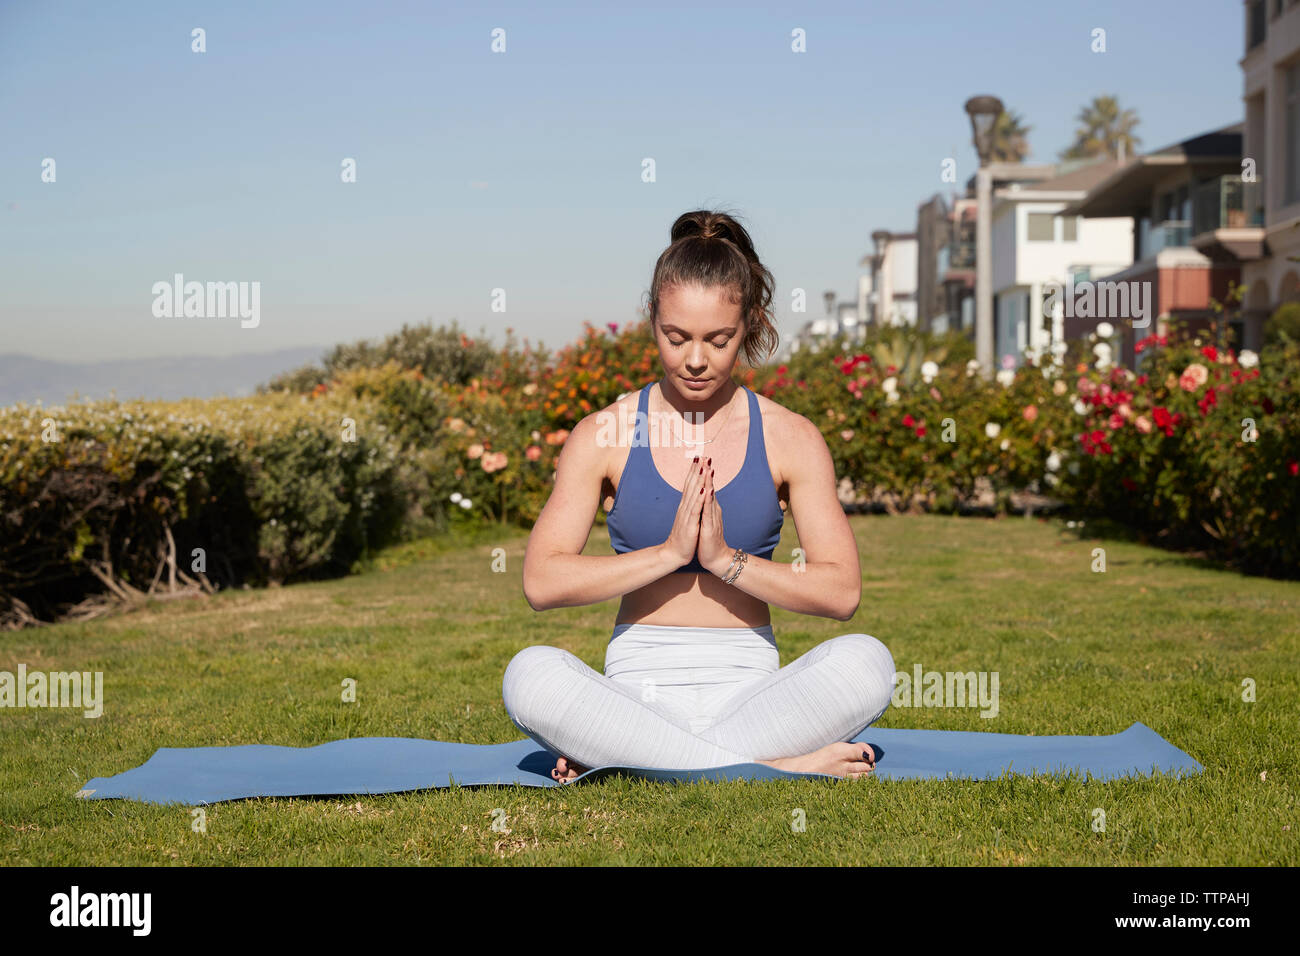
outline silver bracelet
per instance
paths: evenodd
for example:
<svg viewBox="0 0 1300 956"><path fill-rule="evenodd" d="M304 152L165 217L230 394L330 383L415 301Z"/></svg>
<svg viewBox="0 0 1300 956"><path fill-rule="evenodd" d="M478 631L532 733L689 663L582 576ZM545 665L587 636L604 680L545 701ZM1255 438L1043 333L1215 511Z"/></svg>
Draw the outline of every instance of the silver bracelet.
<svg viewBox="0 0 1300 956"><path fill-rule="evenodd" d="M738 547L733 553L731 560L726 570L719 577L725 581L732 572L735 566L737 561L744 551Z"/></svg>
<svg viewBox="0 0 1300 956"><path fill-rule="evenodd" d="M747 553L741 551L739 564L734 572L729 579L724 579L724 582L730 584L736 580L742 572L748 557Z"/></svg>

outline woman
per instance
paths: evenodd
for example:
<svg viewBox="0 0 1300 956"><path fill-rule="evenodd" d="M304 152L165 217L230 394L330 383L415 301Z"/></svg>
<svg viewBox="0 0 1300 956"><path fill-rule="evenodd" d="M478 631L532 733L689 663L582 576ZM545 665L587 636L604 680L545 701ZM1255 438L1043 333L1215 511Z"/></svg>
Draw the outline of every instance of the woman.
<svg viewBox="0 0 1300 956"><path fill-rule="evenodd" d="M847 742L877 720L889 706L895 666L889 650L874 637L854 632L827 640L781 669L768 604L847 622L860 602L861 578L856 543L837 497L833 464L823 437L809 420L733 382L731 373L740 352L753 367L778 341L770 310L773 283L744 229L727 214L699 210L679 216L654 271L648 311L665 375L574 426L558 459L555 487L528 540L523 567L524 596L535 610L597 603L623 595L601 675L565 649L542 645L526 647L512 658L503 677L503 699L512 723L558 757L552 776L565 783L594 765L625 765L684 769L756 762L784 770L860 778L875 768L871 747ZM794 518L801 551L791 565L770 560L782 528L784 505ZM605 507L614 555L582 555L599 503Z"/></svg>

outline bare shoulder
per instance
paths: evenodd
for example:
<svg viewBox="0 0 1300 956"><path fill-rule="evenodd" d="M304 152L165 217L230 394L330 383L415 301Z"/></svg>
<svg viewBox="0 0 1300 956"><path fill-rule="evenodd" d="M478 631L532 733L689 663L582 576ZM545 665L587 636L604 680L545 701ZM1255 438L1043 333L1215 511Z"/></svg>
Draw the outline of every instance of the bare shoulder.
<svg viewBox="0 0 1300 956"><path fill-rule="evenodd" d="M825 440L817 426L805 416L791 410L759 393L754 392L763 420L764 442L783 501L788 491L789 478L796 473L800 464L818 460L827 453Z"/></svg>
<svg viewBox="0 0 1300 956"><path fill-rule="evenodd" d="M599 460L602 478L601 499L603 508L607 513L612 506L617 485L630 450L640 393L639 389L626 393L603 408L588 414L578 425L584 429L583 441L594 449L592 453Z"/></svg>

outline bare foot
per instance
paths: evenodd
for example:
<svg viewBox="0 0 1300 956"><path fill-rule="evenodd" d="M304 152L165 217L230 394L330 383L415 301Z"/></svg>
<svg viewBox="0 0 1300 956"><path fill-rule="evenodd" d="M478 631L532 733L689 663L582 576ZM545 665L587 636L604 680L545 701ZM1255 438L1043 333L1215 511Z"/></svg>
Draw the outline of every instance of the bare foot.
<svg viewBox="0 0 1300 956"><path fill-rule="evenodd" d="M561 756L557 759L556 766L552 769L551 776L562 783L567 783L581 774L586 772L589 768L568 760L568 758Z"/></svg>
<svg viewBox="0 0 1300 956"><path fill-rule="evenodd" d="M862 778L875 769L875 756L871 747L864 743L835 742L808 754L792 757L755 761L784 771L827 774L854 779Z"/></svg>

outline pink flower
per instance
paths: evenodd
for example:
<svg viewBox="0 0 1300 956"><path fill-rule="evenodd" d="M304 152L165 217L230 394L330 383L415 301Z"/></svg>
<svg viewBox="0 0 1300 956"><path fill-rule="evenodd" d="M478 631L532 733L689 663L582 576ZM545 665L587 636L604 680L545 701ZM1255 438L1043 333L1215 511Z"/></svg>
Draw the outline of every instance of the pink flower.
<svg viewBox="0 0 1300 956"><path fill-rule="evenodd" d="M1038 416L1038 410L1035 405L1032 404L1025 407L1022 413L1024 419L1028 422L1034 422Z"/></svg>
<svg viewBox="0 0 1300 956"><path fill-rule="evenodd" d="M1179 379L1179 384L1185 391L1194 392L1208 380L1208 371L1205 366L1198 363L1193 363L1186 368Z"/></svg>
<svg viewBox="0 0 1300 956"><path fill-rule="evenodd" d="M507 455L503 452L490 452L483 455L481 465L484 471L490 473L500 470L506 467L508 460Z"/></svg>
<svg viewBox="0 0 1300 956"><path fill-rule="evenodd" d="M1117 413L1113 412L1111 415L1108 423L1111 430L1116 431L1122 428L1125 423L1123 417Z"/></svg>
<svg viewBox="0 0 1300 956"><path fill-rule="evenodd" d="M484 447L480 444L476 443L469 446L467 450L467 456L471 459L479 459L484 453Z"/></svg>
<svg viewBox="0 0 1300 956"><path fill-rule="evenodd" d="M854 435L854 431L850 429L846 429L841 431L840 435L843 440L847 442L852 439Z"/></svg>
<svg viewBox="0 0 1300 956"><path fill-rule="evenodd" d="M930 394L933 400L937 402L942 400L942 396L938 389L932 386L930 389Z"/></svg>
<svg viewBox="0 0 1300 956"><path fill-rule="evenodd" d="M526 457L531 461L537 461L541 456L541 447L534 445L530 445L525 452Z"/></svg>
<svg viewBox="0 0 1300 956"><path fill-rule="evenodd" d="M1152 422L1144 415L1138 415L1134 423L1138 431L1144 434L1148 434L1153 430Z"/></svg>

